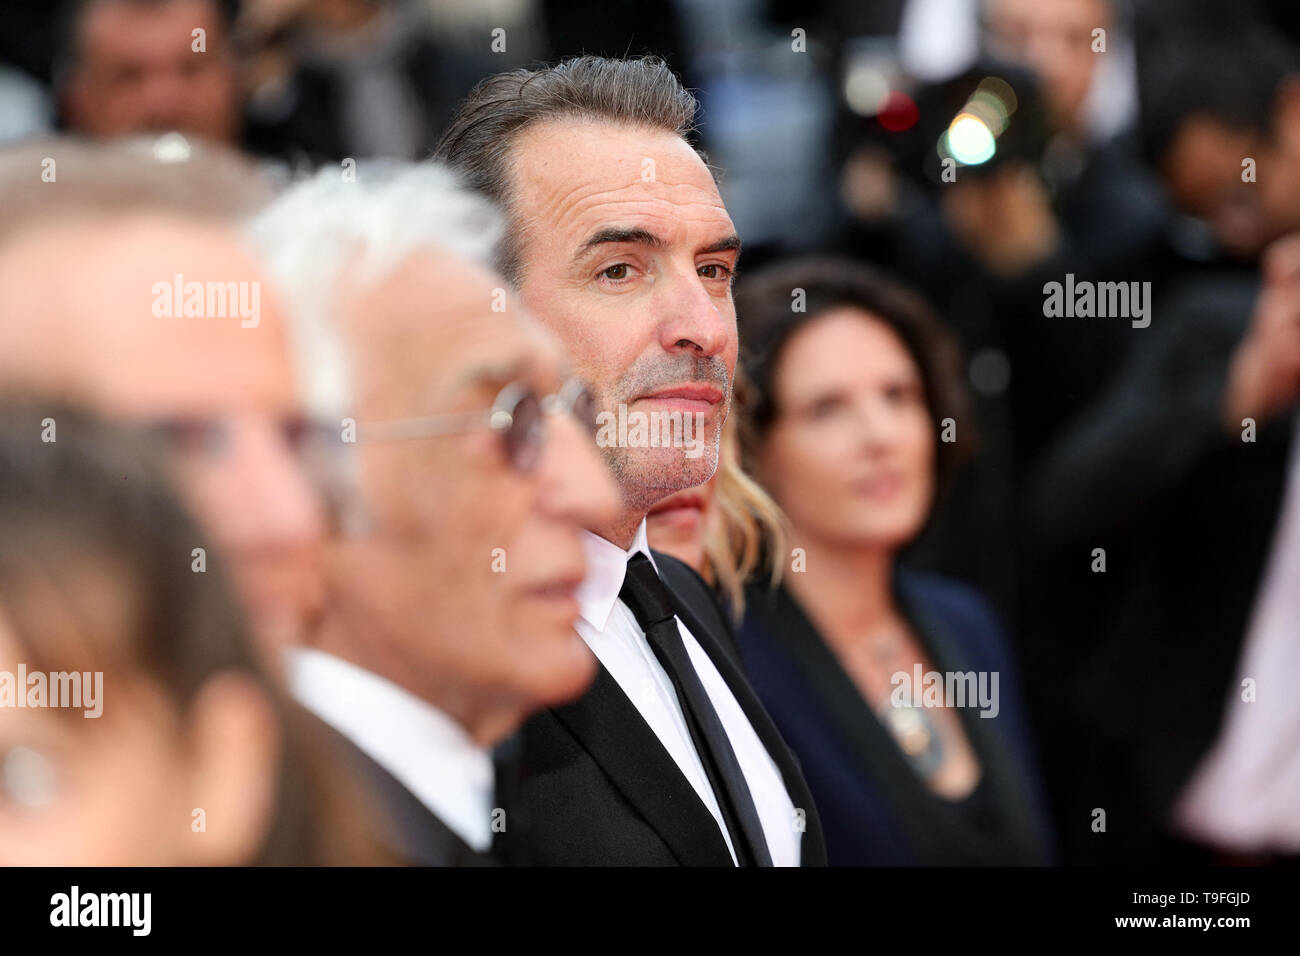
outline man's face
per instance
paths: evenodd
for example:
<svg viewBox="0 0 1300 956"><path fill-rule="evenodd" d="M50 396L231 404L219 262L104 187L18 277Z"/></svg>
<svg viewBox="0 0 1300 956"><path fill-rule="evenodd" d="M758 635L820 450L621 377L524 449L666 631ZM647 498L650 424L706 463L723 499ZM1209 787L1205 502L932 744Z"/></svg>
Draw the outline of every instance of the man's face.
<svg viewBox="0 0 1300 956"><path fill-rule="evenodd" d="M1300 185L1293 173L1300 158L1300 108L1294 107L1279 113L1278 132L1269 138L1233 128L1209 117L1194 115L1184 122L1172 141L1161 169L1173 197L1182 209L1208 223L1222 247L1237 258L1257 257L1270 242L1300 228ZM1255 181L1243 181L1243 159L1255 159Z"/></svg>
<svg viewBox="0 0 1300 956"><path fill-rule="evenodd" d="M1011 62L1024 65L1033 71L1042 85L1052 119L1057 128L1071 130L1077 128L1099 56L1092 49L1092 30L1109 28L1109 4L1103 0L990 0L986 8L986 24L990 46L996 55Z"/></svg>
<svg viewBox="0 0 1300 956"><path fill-rule="evenodd" d="M564 341L579 373L590 382L609 428L597 438L622 493L625 507L642 511L673 492L707 482L716 469L721 430L730 406L730 384L737 356L737 334L731 286L740 243L708 169L685 141L668 131L566 119L540 123L522 132L514 144L511 214L521 239L521 293L527 307ZM688 426L701 440L694 445L684 440Z"/></svg>
<svg viewBox="0 0 1300 956"><path fill-rule="evenodd" d="M238 135L238 91L235 69L214 3L209 0L177 0L167 3L138 3L127 0L102 0L91 5L78 29L79 59L69 82L65 104L69 125L76 131L103 138L140 133L175 131L194 134L216 142L233 143ZM195 50L194 30L203 30L203 51Z"/></svg>
<svg viewBox="0 0 1300 956"><path fill-rule="evenodd" d="M273 297L233 234L223 229L163 218L142 217L123 221L56 225L16 239L0 252L0 384L80 401L106 415L160 428L167 439L180 490L226 559L259 638L276 643L294 639L320 601L318 550L323 534L321 506L296 457L300 420L289 351ZM238 315L158 316L164 302L155 285L173 286L178 273L185 282L235 283L249 298L256 287L261 312L256 327L244 327Z"/></svg>
<svg viewBox="0 0 1300 956"><path fill-rule="evenodd" d="M586 571L580 531L587 524L611 519L617 506L616 489L592 446L590 433L568 415L546 415L541 456L532 472L512 467L502 435L478 423L448 434L410 440L366 440L367 424L448 414L487 413L504 386L520 382L543 396L557 392L569 373L554 338L524 316L513 299L503 313L492 308L504 279L448 255L423 251L375 288L361 287L343 297L341 311L353 358L361 466L360 491L373 527L368 534L340 541L340 583L364 606L367 652L402 669L414 692L445 702L459 716L480 706L530 710L577 696L593 678L595 662L573 628L579 610L575 592Z"/></svg>

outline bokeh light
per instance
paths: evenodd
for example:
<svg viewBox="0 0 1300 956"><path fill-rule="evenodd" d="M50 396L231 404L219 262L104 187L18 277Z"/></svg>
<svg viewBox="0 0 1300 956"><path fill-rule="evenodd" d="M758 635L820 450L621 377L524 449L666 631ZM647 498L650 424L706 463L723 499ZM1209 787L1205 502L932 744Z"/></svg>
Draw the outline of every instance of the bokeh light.
<svg viewBox="0 0 1300 956"><path fill-rule="evenodd" d="M947 151L952 158L964 165L978 165L986 162L996 154L995 136L983 120L973 114L963 112L954 119L945 136Z"/></svg>

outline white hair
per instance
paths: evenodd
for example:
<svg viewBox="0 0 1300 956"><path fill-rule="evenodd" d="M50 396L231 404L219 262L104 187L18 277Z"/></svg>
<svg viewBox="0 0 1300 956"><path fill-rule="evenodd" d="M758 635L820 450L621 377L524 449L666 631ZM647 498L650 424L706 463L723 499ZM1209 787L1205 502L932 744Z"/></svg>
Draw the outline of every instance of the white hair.
<svg viewBox="0 0 1300 956"><path fill-rule="evenodd" d="M334 312L340 278L346 274L350 282L376 284L404 264L415 253L426 248L446 252L490 269L505 228L504 218L491 201L465 188L448 168L434 163L385 162L359 165L352 177L348 170L328 167L290 188L249 221L247 233L288 311L290 330L305 406L310 414L334 422L348 414L351 403L350 365Z"/></svg>

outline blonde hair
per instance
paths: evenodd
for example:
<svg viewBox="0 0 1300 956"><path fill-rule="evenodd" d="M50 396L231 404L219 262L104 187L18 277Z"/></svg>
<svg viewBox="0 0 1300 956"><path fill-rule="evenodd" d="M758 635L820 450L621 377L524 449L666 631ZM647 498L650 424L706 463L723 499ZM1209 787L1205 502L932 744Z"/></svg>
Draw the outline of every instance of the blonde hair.
<svg viewBox="0 0 1300 956"><path fill-rule="evenodd" d="M773 588L780 583L784 566L779 556L785 553L788 534L786 517L776 502L741 466L737 430L737 416L733 413L726 422L721 439L717 481L705 531L701 576L727 598L735 621L739 622L745 612L744 585L750 577L766 573Z"/></svg>

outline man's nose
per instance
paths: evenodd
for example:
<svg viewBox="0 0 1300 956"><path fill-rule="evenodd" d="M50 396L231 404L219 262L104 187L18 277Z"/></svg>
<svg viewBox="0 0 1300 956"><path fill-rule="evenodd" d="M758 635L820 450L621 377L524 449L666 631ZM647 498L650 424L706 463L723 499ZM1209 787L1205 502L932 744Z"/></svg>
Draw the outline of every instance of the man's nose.
<svg viewBox="0 0 1300 956"><path fill-rule="evenodd" d="M705 287L704 282L693 269L667 284L666 293L657 305L664 311L661 327L661 345L668 352L683 350L702 356L725 354L736 337L736 324L730 296L720 297L713 294Z"/></svg>
<svg viewBox="0 0 1300 956"><path fill-rule="evenodd" d="M151 128L161 130L173 128L183 111L186 95L185 82L180 70L155 67L150 69L143 81L140 96L144 113Z"/></svg>
<svg viewBox="0 0 1300 956"><path fill-rule="evenodd" d="M235 546L260 550L303 547L319 540L324 533L324 511L322 498L282 433L271 421L244 422L236 426L229 459L220 465L219 487L214 490L219 497L221 513L218 517Z"/></svg>
<svg viewBox="0 0 1300 956"><path fill-rule="evenodd" d="M542 508L554 517L572 522L581 527L596 527L611 521L616 517L621 503L617 487L606 465L599 455L592 435L570 415L557 415L548 417L548 433L544 454L540 463L541 499Z"/></svg>

